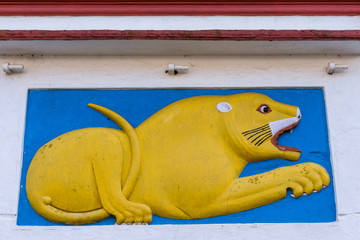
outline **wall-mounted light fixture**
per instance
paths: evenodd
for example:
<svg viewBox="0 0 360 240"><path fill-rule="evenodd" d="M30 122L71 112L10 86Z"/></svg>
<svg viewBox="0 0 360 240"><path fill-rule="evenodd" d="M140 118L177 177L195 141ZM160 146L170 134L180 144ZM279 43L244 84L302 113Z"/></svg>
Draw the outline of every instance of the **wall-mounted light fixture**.
<svg viewBox="0 0 360 240"><path fill-rule="evenodd" d="M168 66L168 70L165 71L165 73L168 73L170 75L175 75L179 73L182 73L188 70L190 68L187 66L175 66L175 64L169 64Z"/></svg>
<svg viewBox="0 0 360 240"><path fill-rule="evenodd" d="M23 72L24 68L24 65L15 64L5 63L1 66L3 67L3 71L8 74L19 73Z"/></svg>
<svg viewBox="0 0 360 240"><path fill-rule="evenodd" d="M331 75L336 72L338 71L347 70L349 68L348 65L339 65L332 62L329 62L327 68L326 67L326 72L330 75Z"/></svg>

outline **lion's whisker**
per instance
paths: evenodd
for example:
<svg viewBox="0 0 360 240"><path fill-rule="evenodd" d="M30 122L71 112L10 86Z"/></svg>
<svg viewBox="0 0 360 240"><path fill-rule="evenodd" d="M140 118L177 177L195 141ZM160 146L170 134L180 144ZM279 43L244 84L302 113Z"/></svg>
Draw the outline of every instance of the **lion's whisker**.
<svg viewBox="0 0 360 240"><path fill-rule="evenodd" d="M243 132L243 134L245 134L260 130L262 130L262 129L270 127L269 124L265 124L267 125L264 125L260 127L253 129Z"/></svg>
<svg viewBox="0 0 360 240"><path fill-rule="evenodd" d="M243 135L245 136L251 134L253 134L250 138L256 135L265 131L267 131L271 129L269 128L264 128L266 129L258 130L258 131L246 134Z"/></svg>
<svg viewBox="0 0 360 240"><path fill-rule="evenodd" d="M242 134L245 136L249 134L254 133L259 131L263 131L268 129L270 128L269 124L266 124L266 125L250 130L243 132Z"/></svg>
<svg viewBox="0 0 360 240"><path fill-rule="evenodd" d="M255 144L255 145L259 146L269 138L273 135L272 134L271 132L270 134L266 135Z"/></svg>
<svg viewBox="0 0 360 240"><path fill-rule="evenodd" d="M261 134L252 140L251 143L252 143L258 139L260 137L264 135L266 135L272 132L270 131L272 130L269 130Z"/></svg>
<svg viewBox="0 0 360 240"><path fill-rule="evenodd" d="M266 129L255 133L246 139L249 140L253 137L258 135L262 135L265 131L266 132L270 131L270 129Z"/></svg>

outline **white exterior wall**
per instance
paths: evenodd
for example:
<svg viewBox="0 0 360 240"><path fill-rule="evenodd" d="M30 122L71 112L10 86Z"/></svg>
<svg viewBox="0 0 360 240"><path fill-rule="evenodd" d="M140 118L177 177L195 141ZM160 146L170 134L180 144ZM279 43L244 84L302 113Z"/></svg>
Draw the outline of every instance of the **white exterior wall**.
<svg viewBox="0 0 360 240"><path fill-rule="evenodd" d="M73 56L9 56L1 55L0 63L7 62L25 65L25 72L21 74L7 75L0 73L0 104L2 112L0 120L0 148L0 239L108 239L112 238L131 239L328 239L357 239L360 232L360 166L358 158L360 146L359 106L360 98L359 92L360 86L360 55L282 55L255 56L247 55L225 56ZM211 87L263 88L270 87L323 87L325 92L330 144L335 188L338 220L332 223L300 224L242 224L210 225L168 225L146 226L84 226L40 227L16 226L16 219L20 179L27 96L28 89L79 88L177 88ZM329 18L325 16L324 21L313 19L319 29L360 29L358 17ZM3 25L16 18L0 18L0 29L50 29L48 22L36 20L42 18L31 18L22 25L23 20L14 22L8 27ZM268 21L282 22L282 28L293 29L307 29L311 21L303 17L290 17L286 18L274 17ZM187 65L191 68L186 75L169 76L163 72L169 63L180 65ZM325 73L324 69L329 61L349 65L349 70L342 73L336 73L331 76ZM108 23L112 26L124 19L122 29L134 29L133 19L143 23L142 18L114 18ZM257 29L270 29L267 21L254 22L246 20L248 25L255 24ZM87 18L89 22L81 23L72 29L91 29L92 18ZM148 22L145 29L154 29L161 24L154 17L154 28ZM201 23L196 30L204 29L207 24ZM107 26L103 18L97 26ZM164 23L166 27L159 27L159 29L173 30ZM283 20L292 21L292 24L284 24ZM181 29L180 22L176 21L177 29ZM214 28L223 29L214 22ZM53 28L58 29L61 25L56 26L56 20ZM34 20L33 25L26 24ZM342 25L342 18L347 23ZM87 27L79 27L86 23ZM231 22L236 23L236 17ZM244 29L238 26L234 29Z"/></svg>

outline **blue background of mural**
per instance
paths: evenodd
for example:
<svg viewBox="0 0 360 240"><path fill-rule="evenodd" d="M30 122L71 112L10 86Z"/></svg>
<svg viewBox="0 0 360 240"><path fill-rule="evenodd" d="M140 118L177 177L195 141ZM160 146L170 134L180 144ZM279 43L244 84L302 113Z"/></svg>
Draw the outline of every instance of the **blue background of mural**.
<svg viewBox="0 0 360 240"><path fill-rule="evenodd" d="M279 144L296 147L303 151L298 162L294 162L278 159L248 164L242 173L240 177L266 172L279 167L292 165L304 162L315 162L326 168L332 179L332 172L329 149L327 124L323 90L319 89L176 89L153 89L151 90L29 90L28 95L25 137L17 223L21 225L62 225L50 222L38 215L31 207L26 196L25 184L27 170L30 163L37 150L43 145L54 138L66 132L81 128L92 127L100 127L119 128L116 124L101 114L87 107L87 103L95 103L106 107L120 114L131 123L135 128L154 113L173 102L188 97L200 95L225 95L244 92L256 92L265 94L277 101L298 106L300 107L303 117L298 126L290 133L283 134L278 140ZM299 222L330 222L336 220L336 213L333 180L329 186L318 193L296 199L291 198L289 191L286 199L254 209L230 215L196 220L180 220L163 218L154 215L152 224L190 224L229 223L276 223ZM116 220L112 217L95 224L114 224Z"/></svg>

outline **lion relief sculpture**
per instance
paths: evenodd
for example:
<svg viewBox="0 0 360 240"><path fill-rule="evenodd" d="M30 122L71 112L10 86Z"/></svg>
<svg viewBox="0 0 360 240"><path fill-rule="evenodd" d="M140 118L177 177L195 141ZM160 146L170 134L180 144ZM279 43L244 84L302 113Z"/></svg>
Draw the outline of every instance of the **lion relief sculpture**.
<svg viewBox="0 0 360 240"><path fill-rule="evenodd" d="M88 105L113 120L122 130L107 128L85 128L66 133L48 142L38 150L29 167L26 182L27 195L30 203L37 213L50 221L71 224L85 224L102 220L111 215L116 216L116 224L129 223L151 223L153 214L167 218L186 219L204 218L235 213L265 205L286 198L287 189L292 189L295 198L317 191L330 184L330 176L321 165L309 162L280 168L260 174L238 178L247 163L277 158L295 161L299 159L301 151L296 148L278 145L277 139L283 132L293 129L300 122L301 114L298 107L277 102L264 95L256 93L242 93L227 96L201 96L184 99L171 104L154 114L135 129L123 118L109 109L93 104Z"/></svg>

